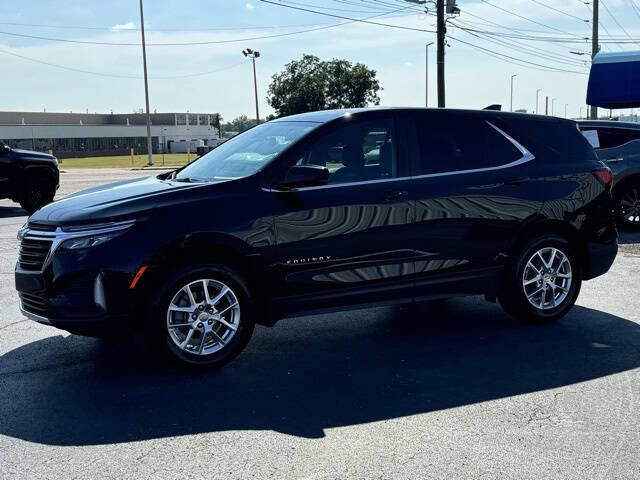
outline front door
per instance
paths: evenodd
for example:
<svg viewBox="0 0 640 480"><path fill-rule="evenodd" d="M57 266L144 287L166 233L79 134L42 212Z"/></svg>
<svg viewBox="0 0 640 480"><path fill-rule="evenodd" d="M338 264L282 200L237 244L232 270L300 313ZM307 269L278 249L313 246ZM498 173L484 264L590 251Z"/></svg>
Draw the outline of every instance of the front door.
<svg viewBox="0 0 640 480"><path fill-rule="evenodd" d="M271 278L278 278L280 283L277 287L281 296L305 296L324 297L326 303L336 306L353 303L367 303L402 296L398 283L413 274L411 243L408 227L413 218L413 207L409 197L408 166L402 163L393 117L365 121L346 120L307 147L296 159L298 164L327 166L331 173L328 184L323 186L301 188L293 192L273 192L280 203L280 213L273 218L277 244Z"/></svg>

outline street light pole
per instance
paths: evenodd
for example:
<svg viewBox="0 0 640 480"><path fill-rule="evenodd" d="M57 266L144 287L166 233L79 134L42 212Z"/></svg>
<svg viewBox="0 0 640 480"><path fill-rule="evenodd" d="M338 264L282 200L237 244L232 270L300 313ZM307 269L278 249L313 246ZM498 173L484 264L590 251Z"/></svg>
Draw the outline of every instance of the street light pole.
<svg viewBox="0 0 640 480"><path fill-rule="evenodd" d="M510 101L510 111L513 112L513 84L514 78L518 75L516 74L512 75L511 76L511 82Z"/></svg>
<svg viewBox="0 0 640 480"><path fill-rule="evenodd" d="M425 71L425 107L428 107L428 83L429 77L428 79L429 63L428 61L429 57L429 46L434 44L434 42L426 43Z"/></svg>
<svg viewBox="0 0 640 480"><path fill-rule="evenodd" d="M153 166L152 153L151 124L149 103L148 82L147 71L146 50L144 26L143 5L143 0L139 0L140 12L141 32L142 42L143 62L144 78L145 94L146 114L147 136L148 162L148 166Z"/></svg>
<svg viewBox="0 0 640 480"><path fill-rule="evenodd" d="M258 100L257 82L256 69L256 58L260 58L260 52L248 48L242 51L244 56L252 59L253 66L254 86L255 98L256 120L257 124L261 123L260 122Z"/></svg>
<svg viewBox="0 0 640 480"><path fill-rule="evenodd" d="M542 90L541 88L536 90L536 108L535 113L538 114L539 114L539 94Z"/></svg>

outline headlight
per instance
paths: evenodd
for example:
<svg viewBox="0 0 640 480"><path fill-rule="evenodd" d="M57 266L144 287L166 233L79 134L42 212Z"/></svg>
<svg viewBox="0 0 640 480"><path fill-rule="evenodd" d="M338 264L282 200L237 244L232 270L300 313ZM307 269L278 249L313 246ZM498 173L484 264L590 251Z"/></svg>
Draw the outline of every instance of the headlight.
<svg viewBox="0 0 640 480"><path fill-rule="evenodd" d="M79 238L73 238L65 241L61 244L61 248L66 249L79 249L93 247L102 244L123 233L123 231L119 231L117 232L107 233L99 235L92 236Z"/></svg>
<svg viewBox="0 0 640 480"><path fill-rule="evenodd" d="M62 227L60 248L74 250L93 247L104 243L120 235L129 229L136 221L130 220L131 221L116 222L86 226L72 226Z"/></svg>

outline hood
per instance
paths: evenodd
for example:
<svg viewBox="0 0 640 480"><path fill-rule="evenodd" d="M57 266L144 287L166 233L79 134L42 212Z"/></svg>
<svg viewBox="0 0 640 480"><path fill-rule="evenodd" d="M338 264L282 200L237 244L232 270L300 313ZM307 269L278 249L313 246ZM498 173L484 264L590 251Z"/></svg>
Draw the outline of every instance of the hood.
<svg viewBox="0 0 640 480"><path fill-rule="evenodd" d="M183 200L192 200L193 196L187 192L191 191L194 195L208 187L212 187L212 183L187 183L168 180L161 180L153 176L120 181L85 189L62 198L51 203L36 212L29 218L29 222L60 225L65 224L94 223L126 217L143 215L151 210L160 206L177 202L176 195L185 196Z"/></svg>
<svg viewBox="0 0 640 480"><path fill-rule="evenodd" d="M54 160L56 157L47 153L28 150L19 149L11 148L12 153L21 157L26 157L35 159L48 160Z"/></svg>

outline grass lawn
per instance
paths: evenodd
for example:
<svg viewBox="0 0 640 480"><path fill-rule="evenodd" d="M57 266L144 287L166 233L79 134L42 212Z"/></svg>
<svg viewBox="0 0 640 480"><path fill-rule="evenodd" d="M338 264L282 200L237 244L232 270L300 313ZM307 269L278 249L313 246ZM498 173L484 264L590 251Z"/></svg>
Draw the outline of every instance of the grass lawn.
<svg viewBox="0 0 640 480"><path fill-rule="evenodd" d="M145 153L144 155L133 155L133 164L130 156L112 156L94 157L72 158L66 158L59 160L61 169L84 168L120 168L143 167L147 165L148 157ZM164 155L164 165L168 167L181 166L186 164L189 160L186 153L168 153ZM163 154L154 154L153 159L154 167L163 167ZM189 156L192 161L198 156L193 153Z"/></svg>

